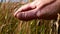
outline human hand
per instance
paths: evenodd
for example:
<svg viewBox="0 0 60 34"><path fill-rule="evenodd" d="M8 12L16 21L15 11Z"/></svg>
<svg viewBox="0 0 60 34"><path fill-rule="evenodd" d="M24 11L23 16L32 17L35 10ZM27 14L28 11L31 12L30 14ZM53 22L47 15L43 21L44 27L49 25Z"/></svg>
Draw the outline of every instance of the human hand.
<svg viewBox="0 0 60 34"><path fill-rule="evenodd" d="M60 11L60 0L46 0L48 1L44 0L44 2L41 0L40 1L39 3L39 1L35 1L33 2L23 6L17 10L14 14L15 17L21 20L26 20L24 21L35 19L56 19L57 17L57 13L59 13Z"/></svg>

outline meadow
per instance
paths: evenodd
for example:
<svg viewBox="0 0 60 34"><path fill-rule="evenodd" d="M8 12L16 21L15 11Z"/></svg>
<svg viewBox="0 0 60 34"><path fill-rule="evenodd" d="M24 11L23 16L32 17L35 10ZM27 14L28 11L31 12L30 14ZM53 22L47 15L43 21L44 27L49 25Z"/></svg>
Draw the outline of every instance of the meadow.
<svg viewBox="0 0 60 34"><path fill-rule="evenodd" d="M28 21L23 21L19 20L13 16L14 11L15 11L23 5L25 4L21 3L18 2L16 3L11 3L7 2L9 3L0 3L0 34L57 34L58 32L58 27L59 23L58 25L59 21L60 15L58 14L57 20L44 20L40 19L39 21L39 19ZM31 1L30 0L30 2L31 2Z"/></svg>

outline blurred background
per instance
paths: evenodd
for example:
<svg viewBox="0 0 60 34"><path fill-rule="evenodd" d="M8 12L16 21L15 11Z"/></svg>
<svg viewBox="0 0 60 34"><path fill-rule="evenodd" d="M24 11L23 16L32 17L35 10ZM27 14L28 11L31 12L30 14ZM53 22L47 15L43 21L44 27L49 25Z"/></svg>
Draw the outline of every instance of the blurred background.
<svg viewBox="0 0 60 34"><path fill-rule="evenodd" d="M58 14L57 20L41 20L43 19L37 20L39 19L28 21L23 21L16 19L13 15L14 11L15 11L19 8L25 4L26 4L33 1L34 0L0 0L0 34L56 34L60 34L60 33L58 33L59 31L58 32L59 26L58 28L59 24L59 21L60 15Z"/></svg>

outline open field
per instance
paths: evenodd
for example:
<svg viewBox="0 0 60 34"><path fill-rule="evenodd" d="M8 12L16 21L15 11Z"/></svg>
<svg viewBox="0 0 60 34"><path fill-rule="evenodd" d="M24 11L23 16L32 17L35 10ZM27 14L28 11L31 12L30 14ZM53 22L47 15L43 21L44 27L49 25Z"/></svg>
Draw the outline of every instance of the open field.
<svg viewBox="0 0 60 34"><path fill-rule="evenodd" d="M38 20L38 19L37 20L31 20L31 21L22 21L17 19L13 16L14 11L16 11L19 7L22 6L23 4L20 3L0 3L0 34L55 34L56 33L57 34L58 31L58 27L57 27L59 22L59 15L58 15L58 19L57 20ZM56 25L56 27L55 26ZM56 24L57 23L57 24ZM56 29L55 28L56 28Z"/></svg>

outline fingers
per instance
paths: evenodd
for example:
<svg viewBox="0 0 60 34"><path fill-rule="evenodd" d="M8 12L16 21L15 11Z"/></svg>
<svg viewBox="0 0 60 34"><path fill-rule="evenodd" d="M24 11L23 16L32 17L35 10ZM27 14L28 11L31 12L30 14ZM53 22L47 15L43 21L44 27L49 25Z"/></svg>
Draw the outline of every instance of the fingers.
<svg viewBox="0 0 60 34"><path fill-rule="evenodd" d="M17 18L21 20L28 21L29 20L36 19L37 18L36 14L37 10L34 9L34 10L24 12L20 12L16 15L16 19Z"/></svg>
<svg viewBox="0 0 60 34"><path fill-rule="evenodd" d="M32 20L32 19L43 18L46 17L45 15L46 15L50 12L46 11L47 9L45 10L44 9L40 9L42 7L44 8L43 6L45 6L46 5L47 6L47 4L48 4L55 1L54 0L51 0L51 1L46 1L44 0L42 1L40 0L41 2L38 2L35 4L33 3L22 6L21 8L18 9L14 14L15 17L21 20L25 20L25 21ZM41 10L44 10L44 11L41 11ZM36 4L38 4L36 5ZM45 1L45 2L44 1ZM44 2L44 3L43 3ZM49 8L50 8L50 7ZM45 11L45 12L44 12ZM46 14L47 13L47 14Z"/></svg>
<svg viewBox="0 0 60 34"><path fill-rule="evenodd" d="M14 14L15 17L17 13L18 15L19 12L23 12L35 9L37 7L29 4L27 4L23 6L17 10Z"/></svg>
<svg viewBox="0 0 60 34"><path fill-rule="evenodd" d="M29 8L29 4L28 4L26 5L25 5L18 9L14 14L15 17L16 15L17 14L23 10Z"/></svg>

